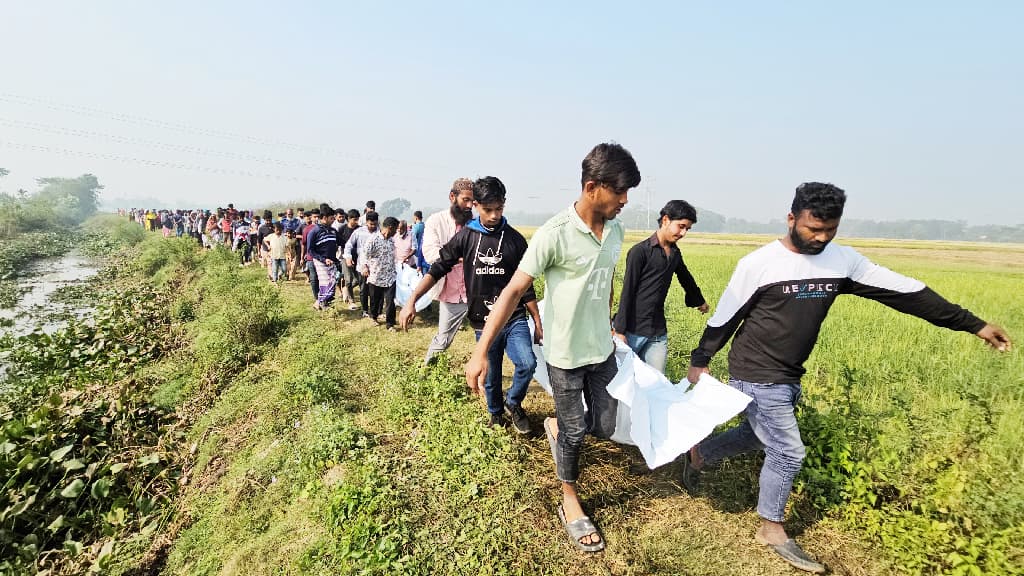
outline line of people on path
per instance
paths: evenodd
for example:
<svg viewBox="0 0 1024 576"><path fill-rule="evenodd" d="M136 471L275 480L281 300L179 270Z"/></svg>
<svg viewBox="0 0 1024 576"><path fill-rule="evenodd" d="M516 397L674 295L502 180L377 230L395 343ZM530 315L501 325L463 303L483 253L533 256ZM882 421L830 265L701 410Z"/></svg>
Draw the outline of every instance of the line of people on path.
<svg viewBox="0 0 1024 576"><path fill-rule="evenodd" d="M425 272L396 321L407 330L416 315L415 303L428 293L439 301L438 330L425 351L425 364L447 349L467 318L478 340L464 370L469 388L484 397L492 427L508 422L522 435L533 430L522 404L538 363L532 345L541 344L554 400L554 416L542 421L562 490L557 514L573 545L585 553L604 550L606 543L594 520L584 510L577 487L585 436L609 438L616 428L617 402L606 389L617 373L613 338L619 338L643 360L663 373L669 348L665 301L674 277L685 292L685 305L706 314L711 308L676 245L697 221L697 212L687 201L670 200L660 212L655 232L628 250L618 308L612 315L615 271L624 241L624 229L617 217L642 179L635 160L622 145L606 143L594 147L582 161L579 199L544 223L528 241L504 217L507 189L497 177L456 180L448 193L449 207L422 221L418 214L411 233L391 216L381 221L371 205L361 213L333 211L327 204L303 215L306 223L298 233L316 309L330 307L340 278L342 299L376 321L383 310L388 329L396 327L394 305L396 269L404 263ZM812 182L798 185L790 207L785 235L741 259L691 355L687 378L695 383L715 355L731 340L728 383L751 398L740 425L701 441L682 456L682 486L695 495L706 467L748 451L763 450L757 511L762 520L754 539L800 570L822 573L826 568L807 554L783 529L786 505L806 452L795 415L804 368L830 307L841 293L869 298L942 327L972 333L999 351L1011 349L1008 333L938 295L921 282L876 265L852 248L834 243L846 201L845 191L831 184ZM515 367L510 388L503 391L502 362L506 354ZM534 281L544 278L543 312L538 304Z"/></svg>
<svg viewBox="0 0 1024 576"><path fill-rule="evenodd" d="M412 225L389 216L381 223L375 209L375 202L370 200L363 211L334 209L325 203L311 210L289 208L275 217L268 209L260 215L235 209L233 204L214 210L146 210L131 208L119 212L151 231L162 230L164 237L192 237L205 248L226 247L238 253L241 267L257 263L266 269L270 282L293 281L303 273L310 285L316 309L322 310L331 306L337 294L354 310L361 308L364 317L373 317L376 322L383 311L388 328L394 330L395 322L394 297L396 272L403 265L424 271L428 268L422 252L424 225L421 212L415 211ZM360 292L360 304L355 303L355 290Z"/></svg>

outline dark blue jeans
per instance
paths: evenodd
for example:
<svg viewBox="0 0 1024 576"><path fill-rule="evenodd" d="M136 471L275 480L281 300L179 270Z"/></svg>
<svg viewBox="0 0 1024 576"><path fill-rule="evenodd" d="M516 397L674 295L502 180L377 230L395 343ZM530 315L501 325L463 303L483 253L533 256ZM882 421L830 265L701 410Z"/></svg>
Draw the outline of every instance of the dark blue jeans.
<svg viewBox="0 0 1024 576"><path fill-rule="evenodd" d="M579 475L579 458L585 435L589 433L600 438L609 438L615 431L617 411L617 401L607 392L607 386L614 378L618 370L613 351L605 361L572 369L563 369L548 365L549 380L551 385L558 424L556 471L560 481L575 482Z"/></svg>
<svg viewBox="0 0 1024 576"><path fill-rule="evenodd" d="M492 414L499 414L503 412L503 402L512 406L520 406L523 401L537 365L536 358L533 352L531 335L527 319L523 317L508 323L499 333L488 351L488 371L485 383L485 388L488 411ZM515 366L512 383L504 402L502 396L502 366L504 353L508 354L509 358ZM479 340L482 331L477 330L475 339Z"/></svg>

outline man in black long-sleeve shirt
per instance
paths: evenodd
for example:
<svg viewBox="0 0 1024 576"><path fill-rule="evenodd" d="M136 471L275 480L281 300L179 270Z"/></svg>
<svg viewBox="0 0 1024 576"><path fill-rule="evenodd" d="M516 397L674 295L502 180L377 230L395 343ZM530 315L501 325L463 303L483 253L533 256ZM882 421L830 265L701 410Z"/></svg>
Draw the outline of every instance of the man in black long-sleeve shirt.
<svg viewBox="0 0 1024 576"><path fill-rule="evenodd" d="M803 365L816 343L820 327L837 295L847 293L869 298L942 327L973 333L1000 351L1010 350L1010 337L999 327L985 322L967 310L949 302L917 280L896 273L875 264L851 248L830 243L836 234L846 199L844 191L830 184L809 183L798 186L788 219L789 234L741 259L696 349L692 353L688 379L694 383L706 369L711 358L736 333L729 355L730 385L753 398L746 408L744 423L694 446L683 459L683 484L689 491L695 490L702 466L748 451L763 449L766 457L761 472L757 511L763 520L754 540L768 546L798 569L819 573L825 568L807 556L794 540L788 537L782 525L786 502L805 455L794 410L801 393L800 380L805 371Z"/></svg>
<svg viewBox="0 0 1024 576"><path fill-rule="evenodd" d="M660 212L659 229L647 239L636 244L627 253L625 273L618 309L613 322L614 334L621 339L636 353L639 358L659 371L664 373L668 349L664 303L674 275L685 291L685 304L706 313L709 307L693 277L684 263L677 244L697 220L696 210L684 200L671 200Z"/></svg>

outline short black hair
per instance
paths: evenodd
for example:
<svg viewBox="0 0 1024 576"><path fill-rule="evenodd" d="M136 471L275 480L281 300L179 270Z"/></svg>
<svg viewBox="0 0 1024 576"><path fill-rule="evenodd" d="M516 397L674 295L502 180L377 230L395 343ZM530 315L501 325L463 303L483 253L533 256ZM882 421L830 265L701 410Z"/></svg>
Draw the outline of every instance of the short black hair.
<svg viewBox="0 0 1024 576"><path fill-rule="evenodd" d="M299 206L296 210L299 212L305 212L304 208L300 207Z"/></svg>
<svg viewBox="0 0 1024 576"><path fill-rule="evenodd" d="M320 214L324 216L331 215L335 212L327 203L321 203L319 208Z"/></svg>
<svg viewBox="0 0 1024 576"><path fill-rule="evenodd" d="M392 228L398 226L398 220L392 216L387 216L381 224L381 227L386 228Z"/></svg>
<svg viewBox="0 0 1024 576"><path fill-rule="evenodd" d="M832 220L842 217L846 199L845 191L829 183L807 182L797 187L794 199L791 206L791 213L797 218L804 210L808 210L816 218L824 220Z"/></svg>
<svg viewBox="0 0 1024 576"><path fill-rule="evenodd" d="M359 219L360 215L359 211L355 209L350 209L347 214L347 218L352 219L350 218L354 218Z"/></svg>
<svg viewBox="0 0 1024 576"><path fill-rule="evenodd" d="M472 188L474 201L480 204L489 204L504 203L506 198L506 189L503 183L496 177L488 176L479 179L474 182Z"/></svg>
<svg viewBox="0 0 1024 576"><path fill-rule="evenodd" d="M619 144L613 142L599 144L592 149L583 160L582 165L581 185L585 185L587 181L592 181L609 186L617 192L623 192L639 185L641 178L638 168L631 154Z"/></svg>
<svg viewBox="0 0 1024 576"><path fill-rule="evenodd" d="M367 222L371 221L376 222L379 220L379 216L377 212L373 211L371 211L366 213L365 217Z"/></svg>
<svg viewBox="0 0 1024 576"><path fill-rule="evenodd" d="M263 211L263 219L267 220L271 220L273 216L272 211L268 209Z"/></svg>
<svg viewBox="0 0 1024 576"><path fill-rule="evenodd" d="M315 208L306 213L308 214L316 216L319 216L320 214L320 210L317 208Z"/></svg>
<svg viewBox="0 0 1024 576"><path fill-rule="evenodd" d="M683 219L690 220L692 224L697 222L697 213L695 208L690 204L683 200L671 200L661 210L658 218L659 226L663 217L668 216L670 220L681 220Z"/></svg>
<svg viewBox="0 0 1024 576"><path fill-rule="evenodd" d="M338 215L346 215L346 211L345 210L341 208L337 208L336 210L335 208L335 214Z"/></svg>
<svg viewBox="0 0 1024 576"><path fill-rule="evenodd" d="M416 210L418 211L414 211L413 215L417 218L421 220L422 220L423 216L422 211Z"/></svg>
<svg viewBox="0 0 1024 576"><path fill-rule="evenodd" d="M283 226L280 222L276 222L272 224L275 231L283 231Z"/></svg>
<svg viewBox="0 0 1024 576"><path fill-rule="evenodd" d="M373 200L368 200L365 205L365 207L371 209L371 210L375 210L375 201Z"/></svg>

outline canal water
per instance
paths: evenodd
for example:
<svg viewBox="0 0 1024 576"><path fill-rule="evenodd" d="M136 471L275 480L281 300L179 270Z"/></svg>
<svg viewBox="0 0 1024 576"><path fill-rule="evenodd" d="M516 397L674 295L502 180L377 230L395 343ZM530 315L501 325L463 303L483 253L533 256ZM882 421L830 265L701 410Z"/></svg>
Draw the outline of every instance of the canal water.
<svg viewBox="0 0 1024 576"><path fill-rule="evenodd" d="M97 273L98 269L97 265L79 253L71 252L61 257L38 260L30 264L21 272L16 280L21 292L16 305L12 308L0 309L0 319L5 319L4 326L0 327L0 334L19 336L31 333L38 328L47 333L53 333L67 325L66 319L73 316L79 318L88 314L92 309L80 305L64 303L53 299L54 294L63 287L81 283Z"/></svg>

